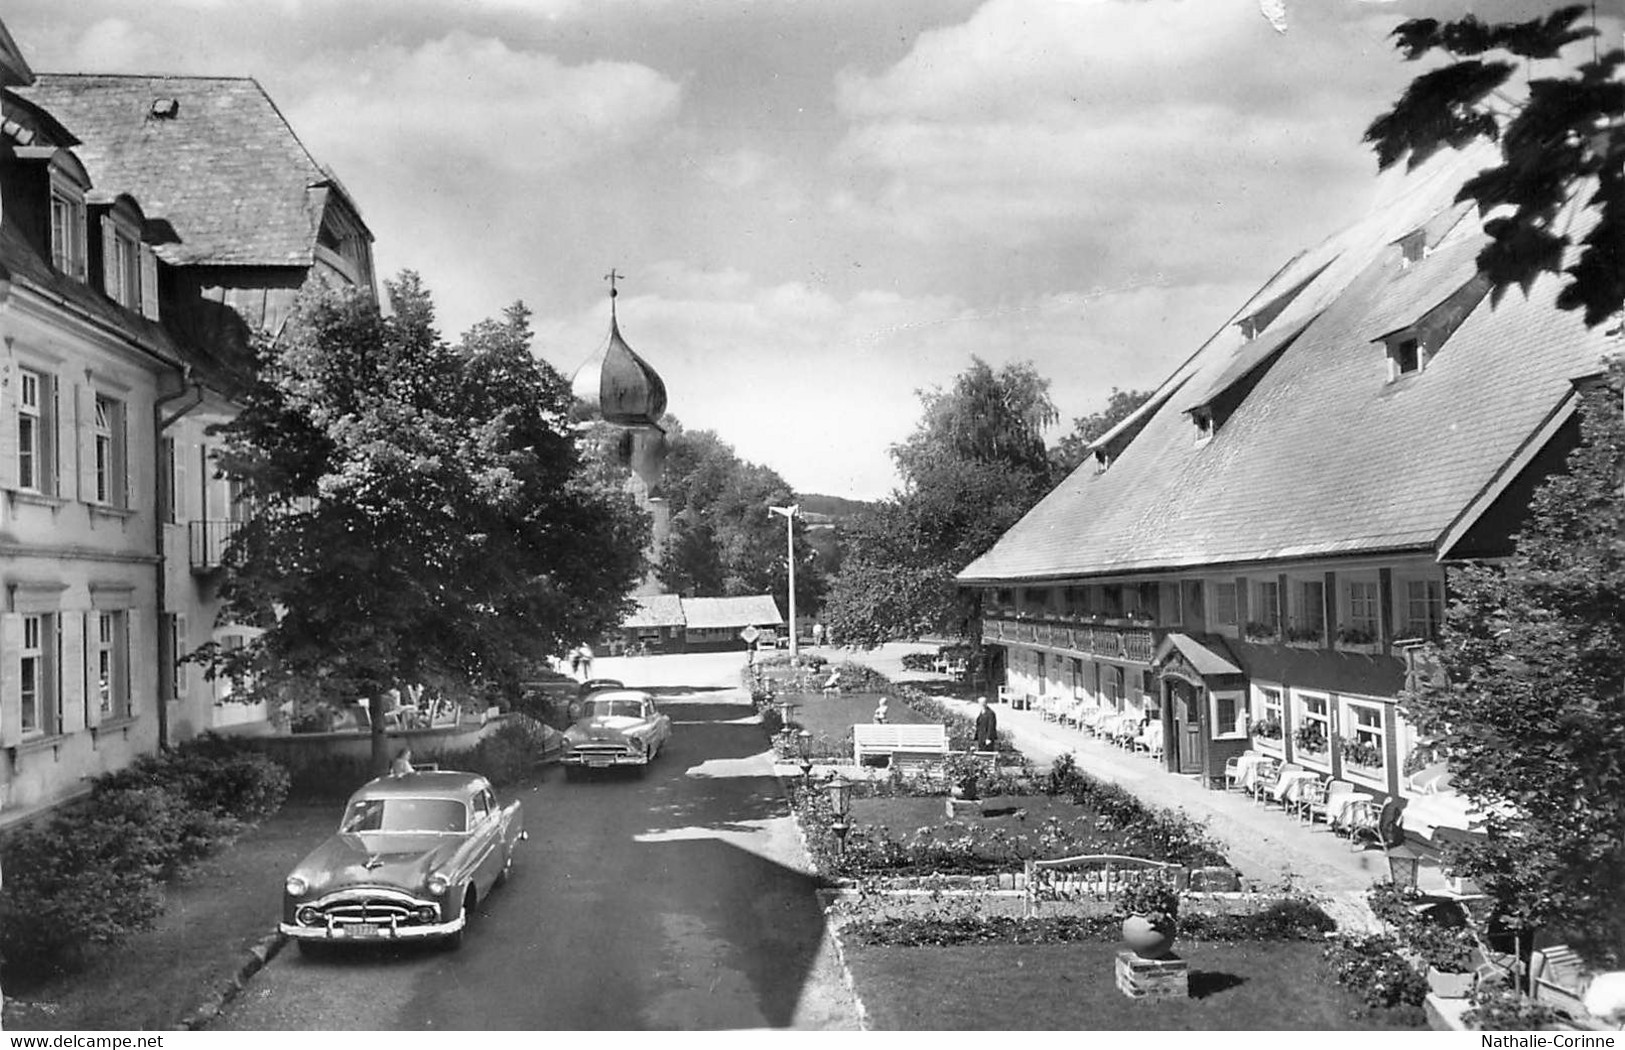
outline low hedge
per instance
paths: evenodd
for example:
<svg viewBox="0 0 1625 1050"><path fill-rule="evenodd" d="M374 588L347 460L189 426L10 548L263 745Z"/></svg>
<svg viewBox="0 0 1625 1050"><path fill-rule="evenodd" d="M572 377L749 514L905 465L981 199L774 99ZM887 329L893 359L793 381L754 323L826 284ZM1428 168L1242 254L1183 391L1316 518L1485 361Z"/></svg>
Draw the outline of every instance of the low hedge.
<svg viewBox="0 0 1625 1050"><path fill-rule="evenodd" d="M289 793L287 772L268 758L218 738L205 737L165 753L143 756L126 769L96 778L90 795L11 832L0 845L0 862L6 877L0 896L0 953L8 978L40 978L81 965L94 945L114 943L149 926L163 910L161 883L230 841L247 826L275 812Z"/></svg>
<svg viewBox="0 0 1625 1050"><path fill-rule="evenodd" d="M419 764L436 764L440 769L472 772L486 777L495 786L513 784L531 774L544 757L547 732L542 722L524 714L515 714L471 747L415 752L412 758ZM300 799L317 800L325 799L342 800L363 784L377 776L370 755L329 755L304 763L293 777L292 794Z"/></svg>
<svg viewBox="0 0 1625 1050"><path fill-rule="evenodd" d="M1123 914L1111 913L1030 917L970 914L922 917L897 917L855 920L844 927L841 934L869 946L936 947L975 944L1038 944L1120 940ZM1336 925L1315 903L1298 899L1284 899L1259 912L1250 914L1211 914L1186 911L1178 918L1178 936L1185 941L1218 942L1320 940Z"/></svg>

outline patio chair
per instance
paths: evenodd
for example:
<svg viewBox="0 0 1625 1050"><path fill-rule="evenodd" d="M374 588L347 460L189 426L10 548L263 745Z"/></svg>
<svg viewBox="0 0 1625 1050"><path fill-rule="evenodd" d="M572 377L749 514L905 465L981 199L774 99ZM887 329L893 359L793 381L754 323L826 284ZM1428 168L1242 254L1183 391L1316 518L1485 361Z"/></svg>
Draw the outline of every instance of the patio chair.
<svg viewBox="0 0 1625 1050"><path fill-rule="evenodd" d="M1324 805L1329 788L1329 781L1325 779L1318 779L1312 782L1307 782L1300 786L1291 806L1292 811L1305 823L1313 823L1311 807L1318 803Z"/></svg>
<svg viewBox="0 0 1625 1050"><path fill-rule="evenodd" d="M1301 814L1307 822L1313 825L1317 819L1325 819L1330 827L1332 820L1332 814L1341 806L1341 799L1354 793L1356 787L1349 781L1338 778L1323 782L1322 790L1302 807Z"/></svg>
<svg viewBox="0 0 1625 1050"><path fill-rule="evenodd" d="M1253 756L1255 753L1252 749L1248 749L1239 756L1232 756L1226 760L1224 767L1224 785L1227 791L1235 786L1240 777L1240 759Z"/></svg>
<svg viewBox="0 0 1625 1050"><path fill-rule="evenodd" d="M1266 804L1281 772L1281 763L1272 759L1260 760L1255 766L1253 776L1249 789L1255 804L1262 805Z"/></svg>
<svg viewBox="0 0 1625 1050"><path fill-rule="evenodd" d="M1009 686L1001 685L997 689L998 702L1002 704L1009 704L1013 707L1020 706L1019 701L1022 695L1021 692Z"/></svg>
<svg viewBox="0 0 1625 1050"><path fill-rule="evenodd" d="M1354 804L1349 821L1349 838L1351 851L1361 851L1374 844L1389 850L1404 843L1404 834L1400 822L1401 805L1393 796L1379 804L1374 800L1362 800Z"/></svg>

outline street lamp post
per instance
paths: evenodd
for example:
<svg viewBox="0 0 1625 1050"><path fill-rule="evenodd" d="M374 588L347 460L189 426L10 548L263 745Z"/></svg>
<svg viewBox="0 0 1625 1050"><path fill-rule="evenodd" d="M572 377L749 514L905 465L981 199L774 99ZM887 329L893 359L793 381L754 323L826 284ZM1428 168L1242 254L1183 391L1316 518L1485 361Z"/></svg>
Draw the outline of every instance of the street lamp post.
<svg viewBox="0 0 1625 1050"><path fill-rule="evenodd" d="M786 521L787 539L788 595L789 621L789 646L790 662L792 666L798 666L798 643L796 619L796 607L793 532L793 521L799 509L799 504L794 504L787 507L770 506L770 512L784 517Z"/></svg>

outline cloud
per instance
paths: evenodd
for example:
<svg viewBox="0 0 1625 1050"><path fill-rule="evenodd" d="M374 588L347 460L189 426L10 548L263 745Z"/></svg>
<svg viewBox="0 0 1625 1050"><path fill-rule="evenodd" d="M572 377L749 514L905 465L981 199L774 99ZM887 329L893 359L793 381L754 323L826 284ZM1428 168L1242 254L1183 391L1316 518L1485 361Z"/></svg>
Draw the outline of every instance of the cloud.
<svg viewBox="0 0 1625 1050"><path fill-rule="evenodd" d="M75 70L116 71L132 71L141 67L144 58L152 52L156 42L152 35L136 28L129 22L121 18L107 18L94 23L74 42L68 68Z"/></svg>
<svg viewBox="0 0 1625 1050"><path fill-rule="evenodd" d="M1095 0L1037 5L1019 0L991 0L962 24L923 33L905 57L875 74L846 69L837 77L836 102L851 124L835 155L848 172L847 184L830 197L830 206L847 221L928 244L1033 245L1066 241L1110 270L1156 266L1194 279L1241 257L1284 250L1269 237L1296 218L1323 215L1327 192L1346 188L1363 199L1370 167L1358 136L1374 108L1371 73L1328 77L1339 48L1359 48L1381 37L1376 20L1348 20L1342 44L1326 32L1279 37L1259 14L1256 0L1118 3Z"/></svg>
<svg viewBox="0 0 1625 1050"><path fill-rule="evenodd" d="M386 46L352 56L313 80L319 86L295 105L295 123L303 135L322 141L321 155L334 158L354 157L394 166L398 178L410 179L426 169L466 185L473 168L489 165L518 175L566 168L620 149L661 128L679 110L682 86L645 66L630 62L597 61L571 66L545 53L515 50L502 41L456 32L410 49Z"/></svg>

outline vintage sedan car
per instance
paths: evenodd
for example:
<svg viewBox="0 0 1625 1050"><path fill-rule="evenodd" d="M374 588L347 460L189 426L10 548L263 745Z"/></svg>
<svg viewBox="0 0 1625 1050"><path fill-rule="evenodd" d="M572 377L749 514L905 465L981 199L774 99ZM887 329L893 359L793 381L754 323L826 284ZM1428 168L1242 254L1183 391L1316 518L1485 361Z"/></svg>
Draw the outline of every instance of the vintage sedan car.
<svg viewBox="0 0 1625 1050"><path fill-rule="evenodd" d="M565 751L562 761L568 778L582 770L628 766L647 767L671 736L671 719L658 708L650 693L629 689L611 689L592 693L580 702L579 718L565 731Z"/></svg>
<svg viewBox="0 0 1625 1050"><path fill-rule="evenodd" d="M439 939L451 947L459 945L476 904L509 874L517 843L526 837L519 800L501 806L485 778L468 772L423 771L374 779L355 792L347 804L337 833L306 857L286 878L280 929L304 950L329 944Z"/></svg>

